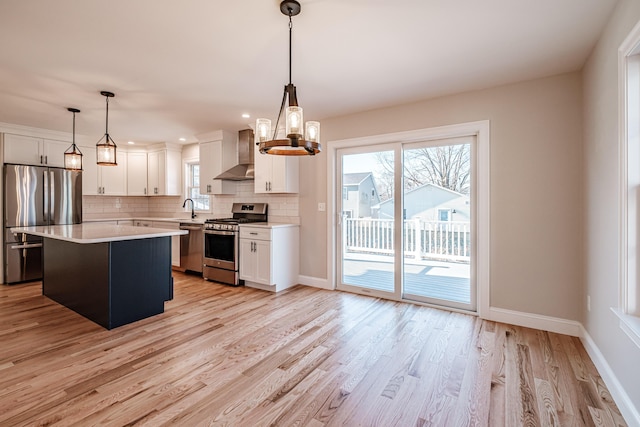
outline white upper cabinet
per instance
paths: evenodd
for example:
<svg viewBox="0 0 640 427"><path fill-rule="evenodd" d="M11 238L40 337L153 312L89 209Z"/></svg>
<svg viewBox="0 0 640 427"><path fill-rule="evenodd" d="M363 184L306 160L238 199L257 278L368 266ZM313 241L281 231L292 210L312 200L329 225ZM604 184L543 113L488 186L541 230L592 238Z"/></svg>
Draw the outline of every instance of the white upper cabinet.
<svg viewBox="0 0 640 427"><path fill-rule="evenodd" d="M83 155L83 195L146 196L156 195L165 196L178 196L182 194L182 147L176 144L160 144L127 150L118 146L116 158L117 166L97 166L95 145L78 144ZM64 153L72 143L68 142L15 134L3 134L4 163L64 167Z"/></svg>
<svg viewBox="0 0 640 427"><path fill-rule="evenodd" d="M127 194L133 196L144 196L148 194L147 185L147 152L126 152L127 160Z"/></svg>
<svg viewBox="0 0 640 427"><path fill-rule="evenodd" d="M33 165L39 165L59 167L64 167L64 152L72 144L69 142L59 141L20 135L4 134L4 162L9 163Z"/></svg>
<svg viewBox="0 0 640 427"><path fill-rule="evenodd" d="M299 189L299 158L296 156L279 156L275 155L261 154L257 145L254 145L255 155L254 154L255 170L254 193L298 193Z"/></svg>
<svg viewBox="0 0 640 427"><path fill-rule="evenodd" d="M167 144L162 144L159 146L150 147L147 154L147 181L148 195L175 196L182 194L181 165L181 147Z"/></svg>
<svg viewBox="0 0 640 427"><path fill-rule="evenodd" d="M218 175L234 166L238 163L237 148L237 135L224 131L217 131L206 134L196 136L200 142L199 147L200 181L200 193L213 195L220 194L236 194L236 183L232 181L220 180L213 179Z"/></svg>
<svg viewBox="0 0 640 427"><path fill-rule="evenodd" d="M121 153L117 157L118 166L102 166L96 165L98 169L99 184L101 185L102 191L101 195L118 195L120 196L127 195L127 157Z"/></svg>
<svg viewBox="0 0 640 427"><path fill-rule="evenodd" d="M117 162L117 166L98 166L96 163L96 151L95 147L81 147L80 148L83 154L83 195L102 195L123 196L127 196L127 154L118 150L116 158Z"/></svg>

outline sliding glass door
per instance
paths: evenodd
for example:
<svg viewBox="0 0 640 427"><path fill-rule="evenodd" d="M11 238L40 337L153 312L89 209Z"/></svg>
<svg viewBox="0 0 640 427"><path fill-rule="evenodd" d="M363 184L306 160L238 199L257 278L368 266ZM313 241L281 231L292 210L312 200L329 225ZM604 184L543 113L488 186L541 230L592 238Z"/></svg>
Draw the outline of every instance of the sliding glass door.
<svg viewBox="0 0 640 427"><path fill-rule="evenodd" d="M381 296L392 296L397 294L397 269L394 214L393 210L381 216L379 212L381 203L393 198L395 177L394 172L395 150L385 145L374 149L367 148L345 149L341 150L338 159L340 174L338 182L341 194L339 203L340 221L341 259L339 263L339 289L359 292Z"/></svg>
<svg viewBox="0 0 640 427"><path fill-rule="evenodd" d="M472 274L474 249L474 202L473 198L474 178L472 171L475 137L465 137L406 144L403 148L403 245L404 249L403 264L403 298L469 310L475 310L475 288Z"/></svg>
<svg viewBox="0 0 640 427"><path fill-rule="evenodd" d="M397 299L405 299L475 311L474 248L474 136L466 137L344 148L337 150L337 204L339 215L338 255L338 289Z"/></svg>

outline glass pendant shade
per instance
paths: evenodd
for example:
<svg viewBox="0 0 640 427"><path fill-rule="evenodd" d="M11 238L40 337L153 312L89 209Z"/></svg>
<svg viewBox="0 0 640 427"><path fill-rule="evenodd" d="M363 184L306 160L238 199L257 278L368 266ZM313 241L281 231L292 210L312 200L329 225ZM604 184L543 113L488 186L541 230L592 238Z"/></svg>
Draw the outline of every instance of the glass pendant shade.
<svg viewBox="0 0 640 427"><path fill-rule="evenodd" d="M96 146L97 164L107 166L113 166L117 165L116 152L116 145L107 133L98 143Z"/></svg>
<svg viewBox="0 0 640 427"><path fill-rule="evenodd" d="M74 143L70 148L65 151L64 156L64 163L65 169L70 170L82 170L82 159L83 155Z"/></svg>
<svg viewBox="0 0 640 427"><path fill-rule="evenodd" d="M303 138L303 108L296 106L290 106L286 108L286 133L288 138Z"/></svg>
<svg viewBox="0 0 640 427"><path fill-rule="evenodd" d="M271 137L271 120L259 118L256 122L256 141L257 143L268 141Z"/></svg>
<svg viewBox="0 0 640 427"><path fill-rule="evenodd" d="M320 140L320 123L316 121L307 121L305 124L305 139L310 142L314 143L318 143Z"/></svg>
<svg viewBox="0 0 640 427"><path fill-rule="evenodd" d="M80 112L80 110L75 108L67 108L67 110L73 113L73 123L72 140L72 144L64 153L64 165L65 169L70 170L82 170L83 166L82 163L82 159L83 155L75 143L75 114Z"/></svg>

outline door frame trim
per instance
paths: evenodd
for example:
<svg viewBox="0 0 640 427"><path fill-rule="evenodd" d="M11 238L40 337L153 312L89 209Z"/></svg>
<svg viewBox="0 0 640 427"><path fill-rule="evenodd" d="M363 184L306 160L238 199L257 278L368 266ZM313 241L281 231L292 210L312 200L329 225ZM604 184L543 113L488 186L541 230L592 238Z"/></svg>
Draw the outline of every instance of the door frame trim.
<svg viewBox="0 0 640 427"><path fill-rule="evenodd" d="M476 273L477 285L476 299L477 314L482 318L489 316L490 302L490 148L490 120L485 120L472 122L384 134L330 141L327 142L327 235L327 276L331 282L331 289L336 289L337 279L337 261L338 223L336 182L337 164L337 149L362 145L374 145L395 142L408 143L431 139L442 139L465 136L475 136L477 143L477 173L476 178L477 184L477 268Z"/></svg>

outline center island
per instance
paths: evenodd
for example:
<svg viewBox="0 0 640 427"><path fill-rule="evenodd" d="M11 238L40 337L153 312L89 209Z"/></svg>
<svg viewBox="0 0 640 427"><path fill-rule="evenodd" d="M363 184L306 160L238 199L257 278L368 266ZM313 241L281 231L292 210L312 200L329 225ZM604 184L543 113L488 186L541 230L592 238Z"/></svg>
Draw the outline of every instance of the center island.
<svg viewBox="0 0 640 427"><path fill-rule="evenodd" d="M164 312L164 302L173 299L173 281L171 271L171 236L187 234L187 231L93 223L70 225L40 226L13 228L11 232L35 235L43 238L43 295L67 307L107 329L112 329Z"/></svg>

